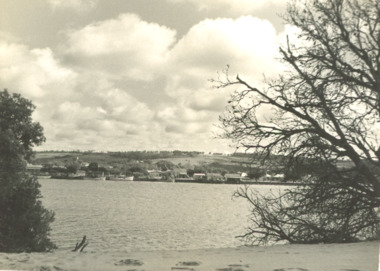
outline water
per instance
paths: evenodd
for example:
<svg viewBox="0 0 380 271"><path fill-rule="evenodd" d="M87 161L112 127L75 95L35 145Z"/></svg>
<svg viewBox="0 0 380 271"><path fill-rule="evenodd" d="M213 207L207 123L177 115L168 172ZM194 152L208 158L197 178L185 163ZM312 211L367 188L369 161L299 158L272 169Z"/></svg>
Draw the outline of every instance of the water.
<svg viewBox="0 0 380 271"><path fill-rule="evenodd" d="M235 247L244 244L236 236L244 233L246 228L249 224L248 219L249 210L247 202L241 199L232 199L232 195L238 186L234 185L191 184L185 183L124 182L81 180L66 180L40 179L44 207L54 211L56 215L52 228L51 239L58 245L59 249L71 250L84 234L90 241L86 251L134 251L190 249L227 247Z"/></svg>

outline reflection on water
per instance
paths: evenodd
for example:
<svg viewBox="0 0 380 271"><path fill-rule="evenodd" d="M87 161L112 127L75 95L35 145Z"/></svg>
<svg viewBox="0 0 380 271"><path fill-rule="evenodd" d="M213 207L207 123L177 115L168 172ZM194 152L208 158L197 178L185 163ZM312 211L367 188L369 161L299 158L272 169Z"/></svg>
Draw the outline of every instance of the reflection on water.
<svg viewBox="0 0 380 271"><path fill-rule="evenodd" d="M232 195L238 186L229 185L138 182L119 182L105 181L40 179L44 207L54 211L56 220L52 225L52 232L51 237L60 249L72 249L79 240L86 234L89 241L88 251L105 251L113 250L124 251L187 249L223 247L235 247L243 244L234 236L244 233L247 226L248 206L243 199L232 199Z"/></svg>

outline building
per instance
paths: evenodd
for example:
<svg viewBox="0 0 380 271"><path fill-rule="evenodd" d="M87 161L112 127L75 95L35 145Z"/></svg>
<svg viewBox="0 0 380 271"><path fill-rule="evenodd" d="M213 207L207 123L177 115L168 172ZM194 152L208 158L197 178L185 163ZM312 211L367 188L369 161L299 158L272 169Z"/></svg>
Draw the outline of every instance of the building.
<svg viewBox="0 0 380 271"><path fill-rule="evenodd" d="M148 175L148 179L151 180L161 180L162 178L162 172L159 170L147 170Z"/></svg>
<svg viewBox="0 0 380 271"><path fill-rule="evenodd" d="M193 179L196 181L206 181L207 179L207 175L204 173L194 173L193 175Z"/></svg>
<svg viewBox="0 0 380 271"><path fill-rule="evenodd" d="M239 174L227 174L225 175L226 183L241 183L241 175Z"/></svg>
<svg viewBox="0 0 380 271"><path fill-rule="evenodd" d="M40 175L41 169L44 167L41 165L37 165L27 164L26 170L33 175L37 176Z"/></svg>

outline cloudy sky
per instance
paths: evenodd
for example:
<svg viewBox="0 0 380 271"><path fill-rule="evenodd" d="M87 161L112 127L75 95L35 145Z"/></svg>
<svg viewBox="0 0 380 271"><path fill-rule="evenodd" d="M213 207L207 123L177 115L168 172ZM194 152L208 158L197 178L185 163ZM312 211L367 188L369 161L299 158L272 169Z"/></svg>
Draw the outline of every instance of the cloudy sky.
<svg viewBox="0 0 380 271"><path fill-rule="evenodd" d="M278 46L289 29L277 15L285 13L286 3L280 0L100 0L0 0L0 88L21 94L38 106L32 118L43 125L47 142L35 150L91 150L114 151L145 150L190 150L213 152L232 151L228 142L215 138L218 133L218 116L222 114L232 90L215 90L209 81L230 64L230 74L240 73L253 84L260 84L265 76L273 76L279 72L280 66L277 62Z"/></svg>

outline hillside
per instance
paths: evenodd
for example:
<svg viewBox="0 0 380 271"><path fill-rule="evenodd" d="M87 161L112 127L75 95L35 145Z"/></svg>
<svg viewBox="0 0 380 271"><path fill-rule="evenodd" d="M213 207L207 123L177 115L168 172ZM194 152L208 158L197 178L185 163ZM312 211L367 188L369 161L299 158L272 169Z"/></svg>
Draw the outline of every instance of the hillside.
<svg viewBox="0 0 380 271"><path fill-rule="evenodd" d="M182 152L178 151L170 152L166 151L162 152L157 152L137 151L135 152L115 152L111 153L79 152L37 152L34 159L33 164L43 165L50 167L55 166L60 167L82 169L88 167L90 163L95 163L99 170L108 174L123 174L135 172L143 172L149 170L171 170L174 174L178 174L186 172L192 176L193 173L218 173L222 174L233 173L247 173L249 177L255 179L268 173L274 174L282 174L286 171L280 161L275 167L264 169L258 161L247 155L239 154L235 154L231 156L217 155L206 155L202 153L194 152ZM352 163L347 161L341 161L337 164L341 168L347 168L352 167ZM300 170L298 174L305 174L306 168ZM288 175L292 178L296 178L296 176Z"/></svg>
<svg viewBox="0 0 380 271"><path fill-rule="evenodd" d="M107 167L125 167L131 167L137 164L144 168L151 168L163 161L175 168L184 169L188 169L201 168L209 170L211 168L215 171L220 171L234 172L243 170L250 161L249 157L244 156L240 157L236 156L210 155L206 155L195 152L182 152L177 151L173 152L131 152L105 153L83 152L37 152L32 164L66 166L74 162L87 163L96 163L100 166Z"/></svg>

